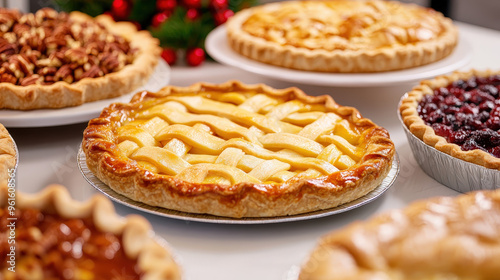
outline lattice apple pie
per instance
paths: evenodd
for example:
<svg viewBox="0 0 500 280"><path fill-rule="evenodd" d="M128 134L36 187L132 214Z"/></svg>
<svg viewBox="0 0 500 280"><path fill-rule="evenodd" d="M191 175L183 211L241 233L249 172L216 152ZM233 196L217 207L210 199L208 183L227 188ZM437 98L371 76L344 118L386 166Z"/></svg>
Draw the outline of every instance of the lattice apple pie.
<svg viewBox="0 0 500 280"><path fill-rule="evenodd" d="M378 72L410 68L435 62L451 54L458 42L458 31L450 19L431 9L395 1L365 1L331 0L329 1L287 1L267 4L243 10L235 14L227 23L228 42L235 51L247 57L260 62L288 68L310 71L333 72Z"/></svg>
<svg viewBox="0 0 500 280"><path fill-rule="evenodd" d="M80 105L84 103L123 95L144 84L152 73L159 59L160 49L157 41L146 31L138 31L133 24L126 22L114 22L110 17L103 15L94 18L78 12L67 13L59 13L52 9L45 8L33 13L22 14L16 10L0 8L0 100L0 108L25 110L43 108L59 108Z"/></svg>
<svg viewBox="0 0 500 280"><path fill-rule="evenodd" d="M0 192L0 221L2 228L0 235L0 259L2 263L0 270L0 279L11 280L63 280L67 279L90 280L130 279L167 280L181 280L180 270L165 243L160 245L151 230L151 226L143 217L137 216L120 217L115 213L112 203L102 196L96 196L83 203L72 200L65 187L53 185L34 195L29 195L18 192L15 206L9 206L6 192Z"/></svg>
<svg viewBox="0 0 500 280"><path fill-rule="evenodd" d="M334 207L361 197L377 187L390 170L395 149L387 131L360 115L355 108L339 106L328 96L312 97L295 88L276 90L264 85L245 85L238 82L228 82L220 85L198 84L188 87L167 87L156 93L144 92L137 94L129 104L114 104L103 111L99 118L91 120L85 132L82 147L85 153L88 167L97 177L116 191L135 200L149 204L186 212L210 214L229 217L258 217L290 215Z"/></svg>

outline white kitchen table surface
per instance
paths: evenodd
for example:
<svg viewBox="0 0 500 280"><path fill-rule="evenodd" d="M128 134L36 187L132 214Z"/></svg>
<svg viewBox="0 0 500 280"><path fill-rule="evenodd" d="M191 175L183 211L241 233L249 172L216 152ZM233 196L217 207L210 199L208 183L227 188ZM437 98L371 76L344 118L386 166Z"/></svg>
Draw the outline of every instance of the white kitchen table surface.
<svg viewBox="0 0 500 280"><path fill-rule="evenodd" d="M179 258L185 279L192 280L206 279L221 280L289 280L315 245L319 237L355 221L364 220L391 209L401 208L415 200L438 196L454 196L458 193L437 182L425 174L415 161L397 115L397 105L402 95L411 88L412 84L379 87L353 88L340 88L306 85L274 80L213 62L207 62L199 67L175 66L171 69L171 85L186 86L199 81L219 83L233 78L248 83L264 83L277 88L297 86L310 95L329 94L340 104L357 107L361 113L389 131L399 154L401 170L394 185L378 199L366 205L345 213L304 221L256 225L233 225L192 222L152 215L114 203L120 215L136 214L143 215L151 222L157 234L167 240ZM64 126L29 128L8 128L18 147L20 158L17 176L17 189L23 192L36 192L48 185L56 183L66 186L75 199L84 200L99 192L88 184L79 171L76 158L86 122ZM500 69L500 32L458 22L460 34L472 47L472 61L460 71L472 68L485 69Z"/></svg>

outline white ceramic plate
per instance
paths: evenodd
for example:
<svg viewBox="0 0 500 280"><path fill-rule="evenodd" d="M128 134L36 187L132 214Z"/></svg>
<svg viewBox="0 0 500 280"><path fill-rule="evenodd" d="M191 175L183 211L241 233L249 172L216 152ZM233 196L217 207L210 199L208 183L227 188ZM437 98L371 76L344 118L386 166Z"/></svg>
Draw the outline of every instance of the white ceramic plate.
<svg viewBox="0 0 500 280"><path fill-rule="evenodd" d="M57 109L43 109L26 111L0 109L0 122L6 127L39 127L63 125L76 123L85 122L93 118L98 117L103 108L114 102L128 102L135 93L142 90L157 91L168 84L170 79L170 69L167 63L161 58L154 72L146 84L130 93L114 98L97 101L83 104L79 106Z"/></svg>
<svg viewBox="0 0 500 280"><path fill-rule="evenodd" d="M297 215L287 216L256 218L233 218L223 217L205 214L196 214L167 209L161 207L151 206L144 203L133 200L116 192L96 177L88 168L86 161L86 156L80 147L77 157L78 166L83 176L89 184L113 200L126 206L149 213L170 218L191 221L222 224L262 224L288 222L313 219L324 217L348 211L371 202L380 196L393 185L400 170L399 163L399 158L396 153L389 173L380 185L371 192L364 196L348 203L329 209L316 211Z"/></svg>
<svg viewBox="0 0 500 280"><path fill-rule="evenodd" d="M229 45L227 41L226 30L225 26L221 25L212 31L208 36L205 43L206 50L210 56L219 62L231 66L236 67L249 72L281 80L307 84L326 86L355 87L388 86L419 81L425 79L448 73L466 65L470 62L472 55L472 46L461 38L457 47L451 55L437 62L422 66L404 70L378 73L362 73L358 74L340 73L331 73L313 72L289 69L258 62L245 57L235 52Z"/></svg>

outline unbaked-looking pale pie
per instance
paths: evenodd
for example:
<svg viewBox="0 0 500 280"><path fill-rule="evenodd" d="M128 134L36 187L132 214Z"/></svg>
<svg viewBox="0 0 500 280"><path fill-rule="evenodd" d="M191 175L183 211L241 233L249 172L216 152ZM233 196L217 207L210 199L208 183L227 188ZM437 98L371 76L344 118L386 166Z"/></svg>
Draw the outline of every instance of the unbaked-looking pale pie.
<svg viewBox="0 0 500 280"><path fill-rule="evenodd" d="M366 280L370 279L391 280L419 280L423 279L442 280L459 279L496 280L500 272L500 190L475 192L455 197L443 197L428 199L413 203L401 210L394 210L363 222L356 222L344 228L331 233L323 237L302 266L299 280Z"/></svg>
<svg viewBox="0 0 500 280"><path fill-rule="evenodd" d="M136 94L130 103L113 105L103 110L99 118L91 120L85 132L82 145L88 167L98 178L120 194L148 204L190 213L205 213L229 217L262 217L290 215L334 207L361 197L377 187L390 170L395 149L387 131L360 115L356 108L340 106L329 96L311 97L296 88L277 90L264 85L245 85L235 81L217 85L200 83L187 87L167 87L156 93L143 92Z"/></svg>
<svg viewBox="0 0 500 280"><path fill-rule="evenodd" d="M288 1L267 4L243 10L231 17L227 24L228 42L235 51L254 60L282 67L310 71L333 72L377 72L404 69L428 64L439 60L451 54L458 42L458 29L453 25L452 20L431 9L395 1L366 1L333 0L329 1Z"/></svg>
<svg viewBox="0 0 500 280"><path fill-rule="evenodd" d="M147 82L158 61L161 50L158 45L158 40L154 38L146 31L138 31L131 22L114 22L109 16L103 15L93 18L80 12L60 13L47 7L34 13L23 14L15 10L0 8L0 109L11 109L26 110L44 108L60 108L80 105L84 103L118 96L128 93Z"/></svg>
<svg viewBox="0 0 500 280"><path fill-rule="evenodd" d="M404 123L413 134L424 142L440 151L462 160L500 171L500 71L486 70L482 71L473 69L465 72L457 72L423 81L402 98L399 110Z"/></svg>
<svg viewBox="0 0 500 280"><path fill-rule="evenodd" d="M15 174L15 170L17 158L16 150L14 142L11 136L5 127L0 123L0 189L8 186L10 180L14 178Z"/></svg>
<svg viewBox="0 0 500 280"><path fill-rule="evenodd" d="M160 244L154 234L149 223L143 217L131 215L123 218L116 214L111 202L103 196L98 195L83 203L71 199L65 187L53 185L36 194L30 195L18 192L13 207L4 188L0 193L0 222L2 229L0 236L0 259L2 263L0 271L0 278L6 280L63 280L67 279L90 280L128 279L159 280L181 280L180 269L165 244Z"/></svg>

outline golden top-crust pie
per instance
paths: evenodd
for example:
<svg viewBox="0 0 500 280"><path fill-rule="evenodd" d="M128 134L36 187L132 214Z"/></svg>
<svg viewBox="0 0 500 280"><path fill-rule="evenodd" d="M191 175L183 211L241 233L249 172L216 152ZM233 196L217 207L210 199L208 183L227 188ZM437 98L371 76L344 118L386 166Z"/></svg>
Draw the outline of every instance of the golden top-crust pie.
<svg viewBox="0 0 500 280"><path fill-rule="evenodd" d="M329 1L287 1L262 5L238 12L227 22L227 33L230 46L237 52L254 60L278 66L300 70L328 72L378 72L410 68L434 62L448 56L456 46L458 39L458 31L450 19L431 9L395 1L365 1L331 0Z"/></svg>
<svg viewBox="0 0 500 280"><path fill-rule="evenodd" d="M454 197L446 197L434 198L413 203L404 209L392 211L375 217L365 222L357 222L323 237L301 268L299 280L325 280L329 279L344 280L383 279L391 280L450 279L497 279L500 272L499 260L500 256L500 191L480 191Z"/></svg>
<svg viewBox="0 0 500 280"><path fill-rule="evenodd" d="M158 61L161 50L158 45L158 40L153 38L147 31L138 31L133 24L126 22L114 22L109 16L103 15L93 18L80 12L59 13L49 8L42 9L33 14L23 14L15 10L0 8L0 108L26 110L44 108L59 108L80 105L84 103L123 95L144 84L153 72Z"/></svg>
<svg viewBox="0 0 500 280"><path fill-rule="evenodd" d="M129 104L115 104L105 109L98 118L91 120L85 132L82 146L89 169L101 180L119 193L141 202L185 212L204 213L229 217L259 217L289 215L334 207L365 195L379 185L390 169L395 151L387 131L360 115L356 109L337 105L330 96L312 97L295 88L276 90L264 85L246 85L233 81L218 85L200 83L186 88L167 87L156 93L143 92L136 95Z"/></svg>
<svg viewBox="0 0 500 280"><path fill-rule="evenodd" d="M155 237L150 225L143 217L131 215L125 218L118 216L109 200L99 194L84 203L72 200L64 186L53 185L34 195L29 195L18 192L15 198L15 205L11 204L10 196L5 192L0 193L0 213L2 228L0 235L0 248L2 264L0 272L0 278L7 280L13 279L22 280L62 280L66 279L93 280L126 279L171 280L181 279L180 269L165 244L160 244L160 239Z"/></svg>
<svg viewBox="0 0 500 280"><path fill-rule="evenodd" d="M15 176L15 170L17 158L16 150L14 142L12 138L6 128L0 123L0 189L8 186L9 181Z"/></svg>
<svg viewBox="0 0 500 280"><path fill-rule="evenodd" d="M458 72L438 77L434 79L423 81L402 98L399 110L404 123L413 134L427 144L439 150L456 158L480 165L488 168L500 170L500 71L487 70L483 71L473 69L466 72Z"/></svg>

